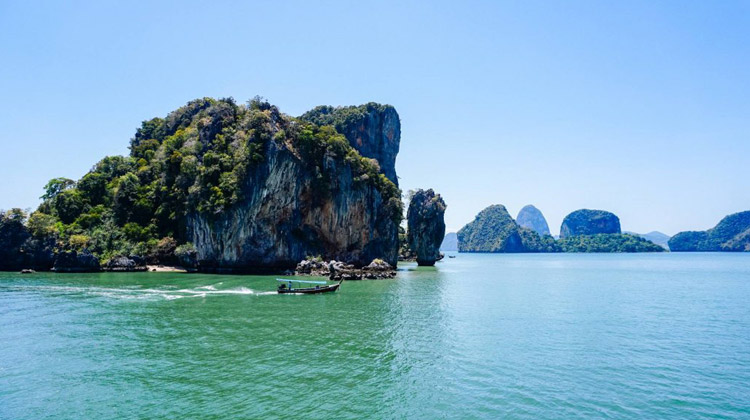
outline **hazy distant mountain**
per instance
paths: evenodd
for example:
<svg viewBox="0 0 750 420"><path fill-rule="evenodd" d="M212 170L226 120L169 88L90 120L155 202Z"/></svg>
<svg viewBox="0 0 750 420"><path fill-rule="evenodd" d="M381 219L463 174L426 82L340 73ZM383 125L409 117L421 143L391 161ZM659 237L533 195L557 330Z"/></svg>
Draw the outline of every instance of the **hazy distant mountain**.
<svg viewBox="0 0 750 420"><path fill-rule="evenodd" d="M668 250L669 248L668 242L671 237L661 232L654 231L644 234L632 232L624 232L631 234L639 236L644 238Z"/></svg>
<svg viewBox="0 0 750 420"><path fill-rule="evenodd" d="M540 235L549 235L550 233L547 221L546 220L541 211L532 205L527 205L520 210L516 219L516 223L520 226L530 229L536 232Z"/></svg>
<svg viewBox="0 0 750 420"><path fill-rule="evenodd" d="M440 247L440 251L458 251L458 242L457 233L452 232L447 234L446 234Z"/></svg>

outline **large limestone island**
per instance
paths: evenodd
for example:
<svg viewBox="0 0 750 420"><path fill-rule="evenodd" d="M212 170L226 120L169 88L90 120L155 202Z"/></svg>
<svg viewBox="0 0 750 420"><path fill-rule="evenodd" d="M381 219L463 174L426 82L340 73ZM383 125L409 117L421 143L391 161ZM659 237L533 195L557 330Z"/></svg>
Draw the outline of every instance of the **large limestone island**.
<svg viewBox="0 0 750 420"><path fill-rule="evenodd" d="M314 256L362 267L376 260L395 267L398 253L398 231L403 209L395 168L400 139L400 119L394 107L372 103L348 107L318 107L299 117L290 117L259 97L241 105L230 99L197 99L164 117L142 122L130 144L130 156L105 157L77 182L63 178L52 180L46 187L42 205L28 217L17 209L0 216L0 269L15 270L23 268L92 271L107 267L142 266L145 262L187 265L206 272L275 271L294 268L300 260Z"/></svg>
<svg viewBox="0 0 750 420"><path fill-rule="evenodd" d="M739 251L750 252L750 211L745 211L726 216L713 228L706 231L693 231L681 232L672 237L669 241L669 249L675 252L700 251L720 251L737 252Z"/></svg>
<svg viewBox="0 0 750 420"><path fill-rule="evenodd" d="M619 219L614 214L598 210L590 210L584 209L573 212L566 217L561 227L561 239L556 240L548 234L541 235L535 230L521 226L509 215L505 207L501 205L494 205L485 209L476 216L475 220L465 226L458 233L458 252L480 252L503 253L526 252L662 252L663 248L641 237L621 233Z"/></svg>

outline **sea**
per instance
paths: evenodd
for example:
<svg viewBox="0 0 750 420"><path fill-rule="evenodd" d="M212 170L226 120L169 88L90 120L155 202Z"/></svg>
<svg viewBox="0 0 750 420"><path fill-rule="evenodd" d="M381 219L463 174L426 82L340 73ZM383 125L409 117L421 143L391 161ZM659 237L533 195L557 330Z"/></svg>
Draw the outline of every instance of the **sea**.
<svg viewBox="0 0 750 420"><path fill-rule="evenodd" d="M316 295L278 295L276 277L162 273L32 274L0 273L0 419L212 419L235 418L374 419L564 419L591 418L636 419L750 419L750 254L712 253L611 254L451 254L433 268L401 263L395 280L345 281L337 293Z"/></svg>

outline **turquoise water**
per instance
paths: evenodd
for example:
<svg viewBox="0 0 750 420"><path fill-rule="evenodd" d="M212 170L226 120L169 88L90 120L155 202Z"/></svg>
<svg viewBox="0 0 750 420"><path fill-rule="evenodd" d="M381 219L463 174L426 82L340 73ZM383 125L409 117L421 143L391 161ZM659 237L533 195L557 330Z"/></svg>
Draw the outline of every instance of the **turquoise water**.
<svg viewBox="0 0 750 420"><path fill-rule="evenodd" d="M403 265L396 280L346 282L337 294L310 296L275 295L272 277L163 274L0 274L0 419L157 418L513 418L748 418L750 409L750 254L592 255L459 255L430 268Z"/></svg>

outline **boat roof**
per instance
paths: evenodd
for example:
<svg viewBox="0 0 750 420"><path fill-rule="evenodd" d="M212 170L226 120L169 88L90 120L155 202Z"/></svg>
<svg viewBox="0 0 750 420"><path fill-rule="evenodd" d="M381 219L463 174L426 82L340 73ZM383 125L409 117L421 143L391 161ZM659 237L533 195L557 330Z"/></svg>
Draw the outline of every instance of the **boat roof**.
<svg viewBox="0 0 750 420"><path fill-rule="evenodd" d="M301 280L287 279L277 278L276 280L280 282L295 282L299 283L318 284L327 284L327 282L323 281L309 281Z"/></svg>

